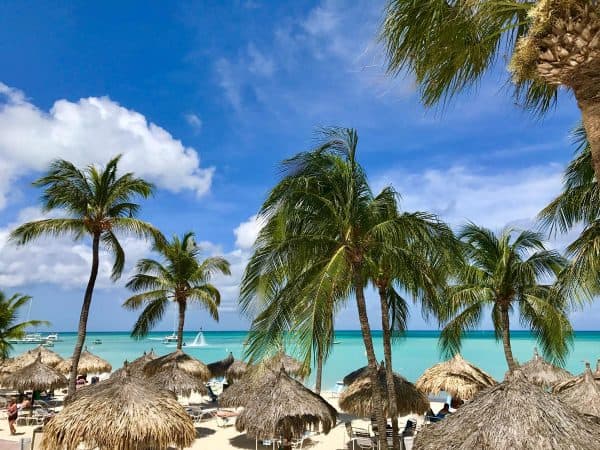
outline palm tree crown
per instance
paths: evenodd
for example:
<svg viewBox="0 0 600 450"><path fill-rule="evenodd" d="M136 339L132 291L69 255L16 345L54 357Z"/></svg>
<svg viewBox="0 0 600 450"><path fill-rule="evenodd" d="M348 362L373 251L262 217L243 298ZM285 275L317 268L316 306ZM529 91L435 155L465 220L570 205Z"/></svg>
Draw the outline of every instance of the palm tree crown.
<svg viewBox="0 0 600 450"><path fill-rule="evenodd" d="M136 266L137 273L128 281L127 287L137 293L125 301L124 307L134 310L145 306L132 331L132 336L140 338L146 336L153 327L161 320L169 303L174 302L179 307L178 349L182 349L185 314L188 303L194 302L206 309L214 320L218 320L218 309L221 297L217 288L209 282L212 277L219 273L230 275L230 264L223 257L210 257L199 261L200 251L194 240L194 233L188 232L181 239L175 235L170 242L157 241L154 245L154 250L162 256L162 262L152 259L141 259Z"/></svg>
<svg viewBox="0 0 600 450"><path fill-rule="evenodd" d="M519 317L521 325L532 330L546 356L555 362L564 363L572 333L566 310L566 301L562 292L550 283L566 267L566 261L556 252L545 248L540 234L529 231L516 232L511 229L505 229L498 235L485 228L470 224L462 228L459 237L463 241L466 261L460 271L455 284L448 287L446 293L446 309L440 316L446 324L441 334L440 343L443 350L452 355L460 350L463 332L478 327L486 308L490 309L496 337L502 340L509 370L516 368L510 343L510 316L511 312Z"/></svg>
<svg viewBox="0 0 600 450"><path fill-rule="evenodd" d="M24 322L17 323L19 311L27 302L31 301L31 297L17 293L7 298L4 292L0 291L0 359L4 360L8 357L12 346L9 340L22 338L27 327L33 327L45 324L48 324L48 322L36 320L28 320Z"/></svg>

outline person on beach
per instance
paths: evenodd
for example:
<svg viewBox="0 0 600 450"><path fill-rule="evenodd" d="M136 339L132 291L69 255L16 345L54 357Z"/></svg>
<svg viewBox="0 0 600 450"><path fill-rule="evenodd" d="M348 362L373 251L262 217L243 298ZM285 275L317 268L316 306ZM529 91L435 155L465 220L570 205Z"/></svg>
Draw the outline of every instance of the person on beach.
<svg viewBox="0 0 600 450"><path fill-rule="evenodd" d="M15 424L18 417L18 408L17 403L15 398L11 399L7 408L7 413L9 426L11 435L15 435L16 433L16 429Z"/></svg>
<svg viewBox="0 0 600 450"><path fill-rule="evenodd" d="M444 418L446 415L451 414L450 410L450 406L448 403L444 403L443 408L437 413L436 417L440 419Z"/></svg>

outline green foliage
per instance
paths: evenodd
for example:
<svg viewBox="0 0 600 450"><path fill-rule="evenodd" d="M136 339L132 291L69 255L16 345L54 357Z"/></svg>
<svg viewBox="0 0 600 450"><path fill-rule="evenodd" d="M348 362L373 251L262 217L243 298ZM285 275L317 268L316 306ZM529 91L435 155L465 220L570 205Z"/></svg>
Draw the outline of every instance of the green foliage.
<svg viewBox="0 0 600 450"><path fill-rule="evenodd" d="M207 310L211 317L218 321L218 309L221 297L217 288L209 282L216 274L230 275L230 263L221 257L211 257L200 260L200 248L196 245L193 233L187 232L181 239L175 235L170 242L159 240L154 243L153 250L162 257L162 261L151 259L140 259L136 266L137 273L132 276L126 286L137 294L132 296L125 301L123 306L130 310L144 309L133 327L132 336L138 338L144 338L162 318L166 310L168 303L173 301L182 304L185 310L187 304L195 303Z"/></svg>
<svg viewBox="0 0 600 450"><path fill-rule="evenodd" d="M515 232L511 229L505 229L498 235L485 228L470 224L462 228L459 236L464 246L465 261L458 273L454 284L447 287L445 294L445 309L441 310L440 318L445 324L440 340L440 346L446 354L452 355L460 351L463 333L476 328L487 310L491 312L494 327L498 340L509 324L502 321L501 310L506 308L518 316L522 326L532 329L545 356L556 363L563 364L567 353L573 330L568 320L567 300L563 292L551 283L567 266L567 262L555 251L547 250L539 233L528 231Z"/></svg>
<svg viewBox="0 0 600 450"><path fill-rule="evenodd" d="M12 346L9 341L15 339L19 339L24 336L27 327L34 327L42 325L48 325L49 323L45 321L34 320L30 320L23 322L17 322L19 315L19 311L27 302L31 301L31 297L19 294L15 294L10 297L6 297L5 293L0 290L0 359L4 360L9 357Z"/></svg>
<svg viewBox="0 0 600 450"><path fill-rule="evenodd" d="M136 198L148 198L152 193L152 185L128 172L118 177L119 156L109 161L102 170L92 165L81 170L68 161L60 159L54 161L46 175L34 182L34 186L43 188L42 203L44 211L58 210L68 217L44 219L23 224L11 233L10 239L20 245L44 236L57 237L68 235L78 240L86 236L98 235L105 248L114 255L112 278L116 280L120 277L124 266L125 255L116 235L122 234L161 239L160 232L147 223L135 218L140 206L132 201Z"/></svg>
<svg viewBox="0 0 600 450"><path fill-rule="evenodd" d="M394 75L405 73L415 76L424 104L428 106L447 101L460 92L476 85L491 68L502 54L513 54L518 38L526 35L530 24L528 12L536 2L531 0L389 0L379 37L384 44L386 51L388 72ZM556 101L556 88L539 82L525 81L517 84L516 94L525 106L541 111L547 110Z"/></svg>

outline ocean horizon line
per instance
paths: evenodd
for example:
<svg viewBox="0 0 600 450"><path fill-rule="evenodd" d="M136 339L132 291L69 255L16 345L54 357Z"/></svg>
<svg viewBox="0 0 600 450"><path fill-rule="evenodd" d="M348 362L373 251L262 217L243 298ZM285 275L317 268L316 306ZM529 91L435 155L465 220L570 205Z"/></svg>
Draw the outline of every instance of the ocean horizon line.
<svg viewBox="0 0 600 450"><path fill-rule="evenodd" d="M201 332L199 331L210 333L235 333L248 332L248 329L226 329L222 330L208 329L190 329L188 330L184 330L184 333ZM87 333L131 333L131 330L87 330ZM422 332L433 333L441 333L441 330L417 329L408 329L405 333L418 333ZM40 332L57 333L65 333L78 334L77 330L61 330L50 329ZM480 333L493 333L494 329L479 329L466 332L465 334ZM574 333L600 333L600 330L583 329L581 330L574 330ZM531 333L531 331L527 329L510 329L511 333ZM157 333L173 333L173 329L169 329L165 330L153 330L148 334ZM334 332L361 332L361 329L339 329ZM382 332L382 329L371 329L370 332Z"/></svg>

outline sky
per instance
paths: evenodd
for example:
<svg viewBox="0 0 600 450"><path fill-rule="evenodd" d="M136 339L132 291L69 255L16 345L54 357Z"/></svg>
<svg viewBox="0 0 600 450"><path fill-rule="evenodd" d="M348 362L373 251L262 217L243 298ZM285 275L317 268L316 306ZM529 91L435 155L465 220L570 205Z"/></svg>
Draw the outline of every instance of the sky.
<svg viewBox="0 0 600 450"><path fill-rule="evenodd" d="M91 262L90 242L48 238L20 248L6 241L10 231L23 222L44 217L39 205L40 190L30 185L55 158L65 158L79 165L104 163L117 154L123 154L120 167L153 182L157 188L154 197L143 202L140 217L158 226L167 236L194 230L205 255L223 255L232 263L232 276L214 278L223 296L219 323L214 323L202 309L191 308L185 329L246 329L249 321L237 312L238 285L260 224L255 215L269 189L278 180L280 160L313 146L319 126L356 127L360 137L358 155L375 190L391 183L401 194L404 211L427 210L438 214L455 228L468 220L497 230L507 225L533 228L537 212L560 191L562 171L574 152L570 134L580 115L569 93L561 93L558 107L540 119L514 103L504 55L482 82L443 107L423 109L411 75L391 79L385 73L381 49L376 37L385 4L379 0L266 1L262 0L232 0L228 1L118 2L3 2L0 27L0 290L32 294L31 319L49 319L53 330L75 330ZM115 284L109 280L111 261L106 253L101 253L101 268L89 323L89 330L130 330L137 314L120 308L129 293L124 287L136 260L151 255L149 243L124 237L127 262L124 277ZM571 314L575 329L592 329L600 318L600 303ZM351 305L338 315L336 326L341 329L357 328L356 311ZM413 308L409 326L414 329L436 328ZM371 322L376 329L378 304L369 292ZM558 236L549 244L561 249L574 236ZM169 312L158 329L172 329L173 317Z"/></svg>

